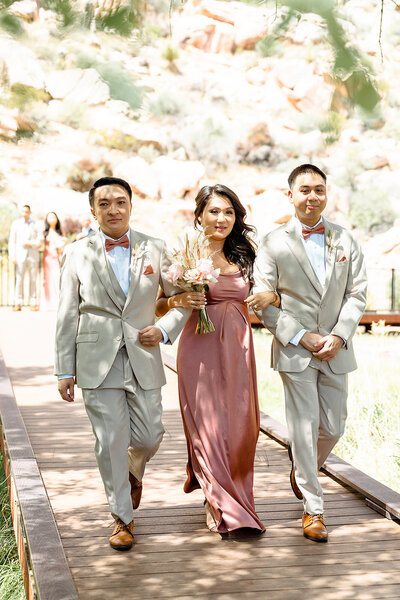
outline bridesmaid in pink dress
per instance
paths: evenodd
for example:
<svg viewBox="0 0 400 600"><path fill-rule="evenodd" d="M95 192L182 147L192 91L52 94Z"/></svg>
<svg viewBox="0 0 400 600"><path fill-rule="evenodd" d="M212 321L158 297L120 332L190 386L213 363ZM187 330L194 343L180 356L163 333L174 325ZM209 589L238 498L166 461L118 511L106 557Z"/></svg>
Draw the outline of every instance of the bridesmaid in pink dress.
<svg viewBox="0 0 400 600"><path fill-rule="evenodd" d="M248 234L254 229L243 221L247 213L235 193L224 185L204 186L196 197L195 226L200 224L210 237L210 249L214 267L221 269L218 283L210 284L206 299L208 314L215 327L215 332L200 335L195 333L198 313L195 309L183 330L179 344L177 363L180 404L188 450L187 477L183 490L188 493L200 487L205 495L206 519L209 530L224 533L243 528L250 528L263 532L265 528L255 512L253 489L254 460L260 424L254 349L247 304L265 307L277 301L277 295L271 291L249 297L255 251L255 247ZM198 309L204 305L203 293L186 292L169 298L161 297L157 305L157 314L161 315L174 306Z"/></svg>
<svg viewBox="0 0 400 600"><path fill-rule="evenodd" d="M60 261L67 239L62 236L61 225L57 215L53 211L46 215L44 226L44 237L43 272L43 281L40 302L40 310L54 311L58 308L59 290L60 268Z"/></svg>

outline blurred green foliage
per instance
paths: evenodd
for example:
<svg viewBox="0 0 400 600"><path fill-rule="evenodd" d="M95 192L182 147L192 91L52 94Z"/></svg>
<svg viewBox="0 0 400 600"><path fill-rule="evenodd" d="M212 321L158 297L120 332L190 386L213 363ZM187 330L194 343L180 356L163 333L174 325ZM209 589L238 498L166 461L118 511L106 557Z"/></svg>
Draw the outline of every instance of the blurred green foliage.
<svg viewBox="0 0 400 600"><path fill-rule="evenodd" d="M103 8L95 13L92 2L86 2L83 8L77 0L43 0L43 8L54 11L60 19L60 24L62 28L67 28L75 25L80 27L91 28L94 23L96 29L111 33L116 33L123 36L129 36L133 28L141 26L142 16L143 11L139 0L132 0L124 4L120 2L110 2L109 8Z"/></svg>
<svg viewBox="0 0 400 600"><path fill-rule="evenodd" d="M21 36L25 32L22 22L20 18L14 15L7 12L6 8L2 9L4 10L0 10L0 29L1 29L15 37Z"/></svg>
<svg viewBox="0 0 400 600"><path fill-rule="evenodd" d="M318 16L326 30L327 38L333 52L332 76L337 85L343 85L347 93L351 105L359 106L365 110L372 111L380 101L380 96L373 78L372 67L364 54L350 42L344 29L340 22L340 13L336 3L332 0L262 0L266 3L273 2L276 7L277 17L273 32L264 42L266 50L270 52L273 48L273 40L284 36L291 28L296 27L303 15L313 14ZM264 47L260 41L258 48Z"/></svg>
<svg viewBox="0 0 400 600"><path fill-rule="evenodd" d="M15 83L12 87L8 96L5 100L4 104L24 110L26 107L35 102L41 102L50 100L50 95L46 92L21 83Z"/></svg>
<svg viewBox="0 0 400 600"><path fill-rule="evenodd" d="M364 190L356 192L351 196L349 214L351 225L368 233L375 233L387 230L393 225L396 215L392 207L389 195L383 191L378 187L371 186Z"/></svg>
<svg viewBox="0 0 400 600"><path fill-rule="evenodd" d="M71 26L80 22L80 17L78 9L76 6L76 3L70 0L42 0L42 7L45 9L54 11L60 19L62 27L67 27Z"/></svg>
<svg viewBox="0 0 400 600"><path fill-rule="evenodd" d="M9 234L11 226L12 221L18 218L19 214L17 208L7 199L3 199L5 200L0 200L0 248L7 247ZM0 172L0 184L2 193L6 188L6 182L3 174Z"/></svg>
<svg viewBox="0 0 400 600"><path fill-rule="evenodd" d="M183 111L182 100L179 98L167 93L159 93L149 104L149 110L151 114L157 117L176 115L180 115Z"/></svg>
<svg viewBox="0 0 400 600"><path fill-rule="evenodd" d="M120 100L127 102L132 110L136 110L141 107L143 99L143 90L135 85L132 75L122 66L118 63L114 62L105 62L98 60L95 56L90 54L80 53L77 57L76 61L76 66L83 69L90 68L95 68L104 81L108 84L110 94L113 99Z"/></svg>

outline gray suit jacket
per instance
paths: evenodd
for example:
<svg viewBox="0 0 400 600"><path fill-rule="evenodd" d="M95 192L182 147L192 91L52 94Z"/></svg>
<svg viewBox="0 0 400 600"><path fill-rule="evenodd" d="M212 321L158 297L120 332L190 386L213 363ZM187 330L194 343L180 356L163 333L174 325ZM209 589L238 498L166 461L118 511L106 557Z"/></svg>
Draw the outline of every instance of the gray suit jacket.
<svg viewBox="0 0 400 600"><path fill-rule="evenodd" d="M274 336L272 347L271 363L275 370L287 372L301 372L307 367L313 355L301 345L295 346L288 342L303 328L310 332L323 335L334 334L341 337L346 341L346 345L329 363L333 372L339 374L350 372L357 367L351 341L365 308L367 283L364 260L359 244L349 231L324 219L326 247L326 281L323 288L320 283L307 256L294 217L289 222L269 233L261 242L255 264L255 291L276 290L281 298L280 308L270 306L259 314L261 320Z"/></svg>
<svg viewBox="0 0 400 600"><path fill-rule="evenodd" d="M159 346L149 348L141 345L138 339L138 330L155 323L155 302L160 284L168 297L180 291L165 279L169 264L165 251L165 243L161 240L131 230L131 279L128 295L125 296L107 260L100 233L96 233L70 245L62 261L60 299L57 320L55 364L55 375L76 374L77 386L89 389L98 387L109 372L123 339L136 377L141 387L147 390L161 387L166 382ZM165 330L171 343L175 340L192 312L188 309L173 309L157 322Z"/></svg>

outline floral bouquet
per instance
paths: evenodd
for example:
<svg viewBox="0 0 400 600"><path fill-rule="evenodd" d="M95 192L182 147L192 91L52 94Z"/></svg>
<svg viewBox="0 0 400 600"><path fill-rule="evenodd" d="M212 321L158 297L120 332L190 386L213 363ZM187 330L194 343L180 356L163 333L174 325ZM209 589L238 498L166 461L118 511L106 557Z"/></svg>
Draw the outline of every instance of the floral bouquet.
<svg viewBox="0 0 400 600"><path fill-rule="evenodd" d="M191 238L186 232L183 248L179 250L173 250L171 257L172 263L168 269L167 278L170 282L186 290L199 292L204 291L208 292L208 284L217 282L220 273L220 269L214 269L211 258L208 237L201 231ZM199 316L195 334L203 334L215 331L215 328L207 313L206 308L199 310Z"/></svg>

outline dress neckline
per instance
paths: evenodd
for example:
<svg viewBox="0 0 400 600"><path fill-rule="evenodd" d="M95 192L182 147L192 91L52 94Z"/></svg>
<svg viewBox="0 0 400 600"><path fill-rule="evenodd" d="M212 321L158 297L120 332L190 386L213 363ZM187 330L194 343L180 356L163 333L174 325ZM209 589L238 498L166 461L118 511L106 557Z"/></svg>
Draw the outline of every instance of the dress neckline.
<svg viewBox="0 0 400 600"><path fill-rule="evenodd" d="M227 276L240 274L240 270L239 269L233 272L227 273L220 273L220 276Z"/></svg>

